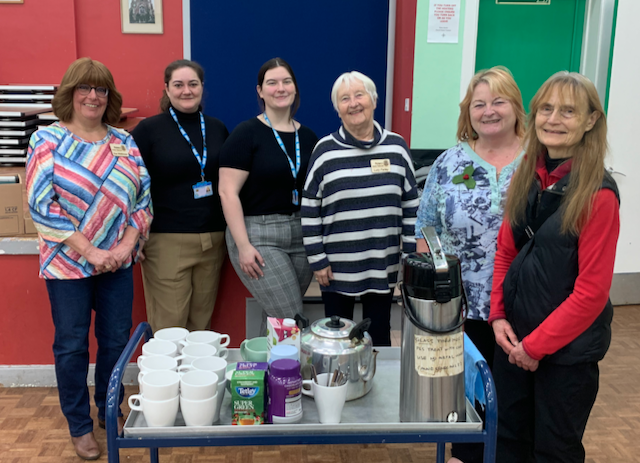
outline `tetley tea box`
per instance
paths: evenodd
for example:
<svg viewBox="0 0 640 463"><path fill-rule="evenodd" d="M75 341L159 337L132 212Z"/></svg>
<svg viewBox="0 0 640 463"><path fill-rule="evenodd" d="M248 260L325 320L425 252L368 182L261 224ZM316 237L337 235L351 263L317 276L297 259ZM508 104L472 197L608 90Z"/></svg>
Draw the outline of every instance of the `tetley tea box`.
<svg viewBox="0 0 640 463"><path fill-rule="evenodd" d="M264 424L266 411L266 371L262 370L235 370L231 380L232 420L232 425L257 425Z"/></svg>

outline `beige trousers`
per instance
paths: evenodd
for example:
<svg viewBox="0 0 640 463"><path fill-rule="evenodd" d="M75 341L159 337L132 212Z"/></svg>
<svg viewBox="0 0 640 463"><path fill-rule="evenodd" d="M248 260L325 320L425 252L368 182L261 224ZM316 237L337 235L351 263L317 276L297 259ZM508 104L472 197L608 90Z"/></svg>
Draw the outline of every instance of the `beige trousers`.
<svg viewBox="0 0 640 463"><path fill-rule="evenodd" d="M184 327L190 331L209 329L217 295L220 275L226 252L224 232L205 233L152 233L144 247L145 259L142 263L142 272L148 321L153 331L168 327Z"/></svg>

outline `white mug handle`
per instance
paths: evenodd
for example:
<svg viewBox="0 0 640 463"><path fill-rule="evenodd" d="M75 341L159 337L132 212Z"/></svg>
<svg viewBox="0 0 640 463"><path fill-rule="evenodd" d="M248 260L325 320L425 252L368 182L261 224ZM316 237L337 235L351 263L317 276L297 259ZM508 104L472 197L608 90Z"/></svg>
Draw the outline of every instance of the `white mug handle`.
<svg viewBox="0 0 640 463"><path fill-rule="evenodd" d="M141 403L142 403L141 398L142 400L142 394L133 394L135 395L131 395L128 399L128 402L130 409L138 411L143 411ZM139 400L139 404L134 404L135 400Z"/></svg>
<svg viewBox="0 0 640 463"><path fill-rule="evenodd" d="M141 362L149 356L141 355L139 357L138 355L137 362L138 368L141 369Z"/></svg>
<svg viewBox="0 0 640 463"><path fill-rule="evenodd" d="M182 347L183 348L189 345L189 343L185 340L181 340L178 342Z"/></svg>
<svg viewBox="0 0 640 463"><path fill-rule="evenodd" d="M227 359L229 353L227 348L220 348L215 355L223 359Z"/></svg>
<svg viewBox="0 0 640 463"><path fill-rule="evenodd" d="M193 364L186 364L184 365L180 365L177 370L178 373L182 375L182 374L192 370L195 368L191 365Z"/></svg>
<svg viewBox="0 0 640 463"><path fill-rule="evenodd" d="M313 379L309 379L311 380L303 380L303 384L301 390L301 392L305 395L312 397L314 397L313 388L312 382L313 384ZM309 386L309 389L306 389L305 386Z"/></svg>
<svg viewBox="0 0 640 463"><path fill-rule="evenodd" d="M138 384L140 384L144 375L148 372L145 371L140 371L138 375Z"/></svg>
<svg viewBox="0 0 640 463"><path fill-rule="evenodd" d="M230 336L227 334L221 334L220 337L220 347L225 347L229 346L230 342Z"/></svg>

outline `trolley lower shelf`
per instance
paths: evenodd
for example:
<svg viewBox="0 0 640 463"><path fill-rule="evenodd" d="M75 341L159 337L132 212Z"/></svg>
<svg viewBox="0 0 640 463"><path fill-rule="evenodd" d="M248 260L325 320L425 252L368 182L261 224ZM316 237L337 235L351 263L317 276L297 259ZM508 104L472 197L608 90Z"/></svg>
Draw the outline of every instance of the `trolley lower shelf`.
<svg viewBox="0 0 640 463"><path fill-rule="evenodd" d="M381 348L373 388L365 397L345 403L341 423L333 425L320 424L313 399L303 396L303 418L300 423L284 425L232 426L230 399L228 391L223 400L219 422L212 426L186 427L179 413L175 426L162 428L147 427L142 412L132 411L125 424L123 436L117 436L117 395L125 368L137 346L144 337L149 338L152 334L147 323L140 323L112 373L108 390L106 420L109 463L119 463L119 448L150 448L151 462L158 463L158 448L200 446L347 444L360 443L395 443L428 442L437 443L437 462L444 463L445 442L481 442L485 443L484 462L495 462L497 414L492 378L485 361L477 362L483 379L487 398L486 423L485 427L474 409L467 400L467 418L466 422L450 423L431 422L409 423L399 421L400 377L399 348ZM236 361L237 350L231 349L229 361Z"/></svg>

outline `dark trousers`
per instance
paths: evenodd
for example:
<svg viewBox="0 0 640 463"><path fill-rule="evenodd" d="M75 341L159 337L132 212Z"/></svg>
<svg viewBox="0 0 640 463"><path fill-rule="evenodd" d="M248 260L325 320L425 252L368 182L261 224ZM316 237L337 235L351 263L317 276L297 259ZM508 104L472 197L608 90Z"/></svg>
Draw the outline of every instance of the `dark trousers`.
<svg viewBox="0 0 640 463"><path fill-rule="evenodd" d="M132 267L85 278L73 280L46 280L55 331L53 349L60 402L62 411L68 422L71 437L79 437L93 430L93 422L90 416L90 406L87 379L89 364L89 335L92 311L95 311L95 334L98 345L96 360L94 400L98 409L98 418L104 420L108 382L111 372L129 339L132 322L133 287ZM124 399L124 389L121 384L119 403Z"/></svg>
<svg viewBox="0 0 640 463"><path fill-rule="evenodd" d="M493 365L494 352L496 343L492 327L485 320L477 320L469 319L465 321L464 330L470 339L478 349L485 359L490 369L492 369ZM457 458L465 463L481 463L483 459L484 444L480 443L453 443L451 448L452 456ZM476 403L475 408L484 423L485 414L480 404Z"/></svg>
<svg viewBox="0 0 640 463"><path fill-rule="evenodd" d="M367 318L371 318L371 325L368 332L372 339L374 346L391 346L390 327L390 314L393 297L393 291L388 293L367 293L359 297L363 307L363 319ZM353 319L354 308L356 297L344 295L339 293L322 291L322 297L325 307L325 316L329 317L333 315L337 315L343 318Z"/></svg>
<svg viewBox="0 0 640 463"><path fill-rule="evenodd" d="M508 357L500 347L496 346L493 371L498 401L498 422L497 463L514 463L525 462L548 463L576 463L585 461L585 451L581 442L590 412L595 401L598 389L599 373L597 362L591 362L572 365L559 365L542 360L536 372L529 372L509 363Z"/></svg>

